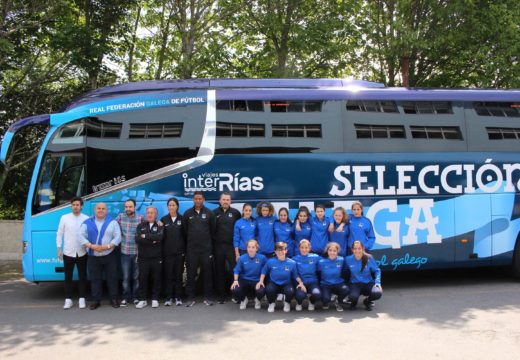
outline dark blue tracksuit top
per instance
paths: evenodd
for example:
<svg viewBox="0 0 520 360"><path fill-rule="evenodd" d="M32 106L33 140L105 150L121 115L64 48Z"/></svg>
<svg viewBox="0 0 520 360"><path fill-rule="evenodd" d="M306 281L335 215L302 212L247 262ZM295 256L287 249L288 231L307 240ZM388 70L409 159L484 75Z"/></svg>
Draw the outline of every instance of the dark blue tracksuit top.
<svg viewBox="0 0 520 360"><path fill-rule="evenodd" d="M234 232L233 243L235 248L239 248L241 250L246 250L247 246L247 241L252 239L256 239L256 223L254 219L250 218L249 219L241 218L235 223L234 228Z"/></svg>
<svg viewBox="0 0 520 360"><path fill-rule="evenodd" d="M310 242L311 242L311 251L318 253L323 253L327 244L329 241L329 235L328 228L330 224L330 220L325 216L321 221L317 217L313 217L310 222L311 222L311 226L312 230Z"/></svg>
<svg viewBox="0 0 520 360"><path fill-rule="evenodd" d="M297 266L295 261L291 259L287 258L283 261L281 261L277 258L270 258L266 263L262 271L262 275L270 275L270 281L277 285L284 286L290 284L298 278Z"/></svg>
<svg viewBox="0 0 520 360"><path fill-rule="evenodd" d="M329 233L329 239L331 242L335 242L339 244L340 246L340 251L339 255L342 256L346 256L347 252L348 244L349 229L349 225L345 224L343 224L343 230L340 232L337 231L340 225L334 222L334 231L331 233Z"/></svg>
<svg viewBox="0 0 520 360"><path fill-rule="evenodd" d="M297 264L297 269L300 277L304 284L318 284L318 279L317 274L318 264L321 258L318 254L309 253L308 255L304 256L300 254L293 257L293 259Z"/></svg>
<svg viewBox="0 0 520 360"><path fill-rule="evenodd" d="M312 227L309 219L307 222L303 223L300 224L301 230L302 231L298 231L296 228L296 221L293 225L293 229L295 242L296 249L299 245L299 242L303 239L311 240Z"/></svg>
<svg viewBox="0 0 520 360"><path fill-rule="evenodd" d="M257 238L260 247L259 252L263 254L272 254L274 251L274 225L276 220L276 216L266 217L260 216L256 218L257 228Z"/></svg>
<svg viewBox="0 0 520 360"><path fill-rule="evenodd" d="M328 258L322 258L319 262L318 267L318 271L320 274L320 285L337 285L345 282L343 278L342 279L342 274L345 266L343 257L337 255L336 259L332 260Z"/></svg>
<svg viewBox="0 0 520 360"><path fill-rule="evenodd" d="M238 261L234 269L234 274L239 276L239 280L244 280L258 282L263 268L268 259L264 255L256 253L255 257L251 258L248 254L244 254L240 256Z"/></svg>
<svg viewBox="0 0 520 360"><path fill-rule="evenodd" d="M293 226L288 222L283 223L278 220L274 223L275 242L283 242L287 244L288 251L287 256L292 257L294 254L294 247Z"/></svg>

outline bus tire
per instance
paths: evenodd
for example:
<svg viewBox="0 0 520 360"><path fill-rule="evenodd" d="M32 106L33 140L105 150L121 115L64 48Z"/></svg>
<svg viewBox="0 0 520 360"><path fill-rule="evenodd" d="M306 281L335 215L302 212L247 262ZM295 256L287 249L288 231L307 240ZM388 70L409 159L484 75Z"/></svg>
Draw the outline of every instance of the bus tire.
<svg viewBox="0 0 520 360"><path fill-rule="evenodd" d="M518 280L520 280L520 233L517 238L513 254L513 260L511 268L511 272L514 277Z"/></svg>

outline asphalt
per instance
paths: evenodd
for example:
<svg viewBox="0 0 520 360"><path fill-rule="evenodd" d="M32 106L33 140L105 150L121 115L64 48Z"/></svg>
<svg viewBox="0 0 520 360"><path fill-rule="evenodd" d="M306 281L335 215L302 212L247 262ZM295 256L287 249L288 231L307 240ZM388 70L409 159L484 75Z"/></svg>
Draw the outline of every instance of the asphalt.
<svg viewBox="0 0 520 360"><path fill-rule="evenodd" d="M102 307L94 311L77 309L63 310L62 284L56 283L31 284L14 276L0 282L0 359L76 359L80 358L169 359L346 359L517 359L520 355L520 283L498 269L473 270L388 274L384 278L384 295L372 312L362 310L338 312L334 309L297 312L283 313L280 306L274 314L267 313L265 305L259 312L251 308L241 311L232 303L207 307L199 302L194 308L161 306L157 309L147 308L138 310L133 307L113 309L105 301Z"/></svg>

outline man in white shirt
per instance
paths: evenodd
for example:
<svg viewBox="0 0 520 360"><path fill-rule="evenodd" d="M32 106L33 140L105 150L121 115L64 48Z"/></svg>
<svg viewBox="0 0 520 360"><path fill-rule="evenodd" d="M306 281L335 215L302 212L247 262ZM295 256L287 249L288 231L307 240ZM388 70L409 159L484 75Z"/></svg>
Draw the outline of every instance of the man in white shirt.
<svg viewBox="0 0 520 360"><path fill-rule="evenodd" d="M76 197L71 200L72 213L67 214L62 216L60 220L57 232L56 242L58 253L58 257L63 260L65 273L65 298L64 309L70 309L73 305L72 297L73 289L72 283L74 267L76 265L78 269L79 285L79 308L85 308L86 304L85 300L87 280L87 253L85 247L81 245L78 238L81 224L88 219L87 215L81 213L83 202L82 198Z"/></svg>
<svg viewBox="0 0 520 360"><path fill-rule="evenodd" d="M103 272L105 273L108 290L112 307L119 308L118 293L118 258L113 249L121 243L121 232L119 224L109 216L107 216L108 209L106 203L100 202L95 205L95 216L85 220L80 229L80 241L88 250L89 257L88 262L88 268L90 277L92 301L90 304L91 311L96 309L101 305Z"/></svg>

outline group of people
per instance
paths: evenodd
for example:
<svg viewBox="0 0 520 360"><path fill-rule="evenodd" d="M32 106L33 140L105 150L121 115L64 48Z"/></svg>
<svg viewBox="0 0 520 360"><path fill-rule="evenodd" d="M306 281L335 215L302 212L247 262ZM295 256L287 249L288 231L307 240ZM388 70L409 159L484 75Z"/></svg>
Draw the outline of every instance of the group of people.
<svg viewBox="0 0 520 360"><path fill-rule="evenodd" d="M325 207L317 205L313 217L305 206L300 208L293 224L286 208L280 209L276 218L273 205L267 201L259 202L254 218L251 204L244 204L242 214L231 206L231 194L226 192L220 194L219 207L212 211L205 206L203 192L194 192L193 206L180 215L178 199L172 198L167 201L168 214L159 219L157 207L148 206L144 216L137 214L135 201L129 198L124 205L124 211L114 218L108 215L106 203L100 202L95 205L94 216L88 217L82 213L82 198L71 199L72 212L61 217L56 240L59 257L63 259L65 272L65 309L72 308L72 282L74 267L77 266L79 281L79 308L86 308L87 268L91 284L91 301L88 308L95 311L101 304L103 274L106 279L110 302L113 307L127 306L133 303L138 308L148 307L149 291L151 287L151 307L158 307L161 295L165 296L164 306L182 305L183 274L186 269L186 306L194 307L197 276L200 272L203 288L205 305L213 305L213 288L217 291L218 303L224 303L228 297L231 272L234 278L231 287L232 300L240 303L240 309L246 309L250 297L254 297L255 308L261 308L261 301L265 296L269 302L268 311L273 313L276 299L284 301L283 311L290 311L292 299L296 299L296 310L301 312L304 300L308 298L308 309L313 311L318 300L327 309L333 300L338 311L342 311L344 301L352 308L356 307L359 297L365 295L363 302L367 310L371 310L374 302L382 296L381 273L375 261L368 252L374 243L375 238L371 222L364 216L361 203L353 203L351 218L342 207L334 209L332 221L325 216ZM119 268L121 268L123 294L119 302Z"/></svg>

